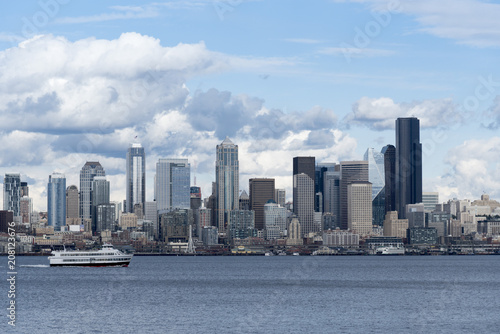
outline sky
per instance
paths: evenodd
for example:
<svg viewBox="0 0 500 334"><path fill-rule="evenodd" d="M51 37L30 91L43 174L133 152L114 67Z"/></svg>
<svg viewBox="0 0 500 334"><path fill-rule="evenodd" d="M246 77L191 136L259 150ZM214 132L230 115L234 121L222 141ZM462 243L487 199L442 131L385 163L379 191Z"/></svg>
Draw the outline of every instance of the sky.
<svg viewBox="0 0 500 334"><path fill-rule="evenodd" d="M500 1L470 0L280 0L106 1L41 0L1 3L0 30L0 174L20 172L22 181L28 181L35 210L46 211L47 180L52 172L64 172L68 185L79 185L79 172L86 161L100 161L111 184L111 201L125 200L125 156L130 143L138 141L145 147L147 166L147 200L153 200L155 166L159 158L187 158L191 164L192 183L202 187L203 196L209 196L215 176L215 148L227 136L239 146L240 190L248 190L248 178L271 177L276 179L276 187L286 189L288 199L292 194L292 159L296 156L315 156L318 163L362 159L367 147L379 151L387 144L395 144L395 118L414 116L420 119L423 154L424 191L438 191L442 202L452 198L477 199L484 193L500 200L500 69L498 65L500 41Z"/></svg>

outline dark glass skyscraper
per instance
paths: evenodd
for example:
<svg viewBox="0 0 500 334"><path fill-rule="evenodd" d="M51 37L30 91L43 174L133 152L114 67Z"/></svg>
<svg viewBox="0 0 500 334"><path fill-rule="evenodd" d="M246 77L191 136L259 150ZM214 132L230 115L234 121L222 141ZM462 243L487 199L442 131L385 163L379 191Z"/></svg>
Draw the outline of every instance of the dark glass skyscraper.
<svg viewBox="0 0 500 334"><path fill-rule="evenodd" d="M293 157L293 176L303 173L311 179L313 187L315 183L315 174L316 176L315 167L315 157ZM299 197L297 191L301 191L300 187L297 189L294 185L293 198L293 210L295 214L297 214L297 210L299 206L301 198L304 198L302 193ZM313 189L312 197L313 196L312 200L314 204L314 196L315 194ZM306 200L309 202L309 199Z"/></svg>
<svg viewBox="0 0 500 334"><path fill-rule="evenodd" d="M249 180L249 189L250 193L249 197L250 201L250 209L255 212L255 229L260 230L266 229L265 228L264 205L270 200L274 200L275 192L275 179L269 178L254 178Z"/></svg>
<svg viewBox="0 0 500 334"><path fill-rule="evenodd" d="M396 169L396 148L392 145L389 144L382 148L382 153L384 156L385 183L385 213L397 210L396 205L396 183L395 179Z"/></svg>
<svg viewBox="0 0 500 334"><path fill-rule="evenodd" d="M419 120L413 116L409 118L398 118L396 122L396 205L399 218L405 218L405 206L408 204L413 204L422 202L422 147L420 141L420 137Z"/></svg>
<svg viewBox="0 0 500 334"><path fill-rule="evenodd" d="M92 184L94 177L99 176L105 176L105 172L103 168L99 162L93 161L87 161L80 171L80 196L79 203L80 217L90 223L92 215Z"/></svg>
<svg viewBox="0 0 500 334"><path fill-rule="evenodd" d="M47 208L48 225L53 226L55 231L60 231L62 226L66 225L66 179L64 175L59 173L54 173L49 176L49 180L47 188L47 199L48 203Z"/></svg>

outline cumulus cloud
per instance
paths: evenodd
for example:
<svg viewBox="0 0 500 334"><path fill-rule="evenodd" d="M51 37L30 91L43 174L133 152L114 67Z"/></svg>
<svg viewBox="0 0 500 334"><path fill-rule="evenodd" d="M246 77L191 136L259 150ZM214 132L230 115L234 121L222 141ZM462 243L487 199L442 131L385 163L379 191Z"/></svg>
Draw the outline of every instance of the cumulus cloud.
<svg viewBox="0 0 500 334"><path fill-rule="evenodd" d="M291 162L294 155L315 155L319 161L335 161L351 158L357 144L355 139L337 129L337 117L332 110L316 106L308 110L287 112L283 110L267 108L261 98L212 89L190 93L186 84L193 77L234 70L254 72L257 68L265 72L278 66L289 66L291 62L285 59L243 58L210 51L202 42L165 47L157 39L134 33L127 33L114 40L101 40L90 38L74 41L52 35L36 36L0 53L0 84L4 87L0 93L0 138L4 144L0 150L1 173L20 172L24 181L28 179L36 210L46 210L46 189L48 177L54 171L65 173L68 185L79 184L79 172L86 161L100 161L111 183L112 200L122 201L125 193L125 157L128 146L133 141L140 141L146 149L147 199L153 200L153 179L158 158L188 158L205 195L209 194L214 177L215 147L228 135L240 148L240 168L242 189L248 188L248 177L276 177L277 186L291 191Z"/></svg>
<svg viewBox="0 0 500 334"><path fill-rule="evenodd" d="M395 126L395 120L399 117L415 117L419 118L421 127L436 127L450 125L461 121L462 117L458 111L457 105L450 98L442 99L415 101L408 103L396 103L390 98L385 97L375 98L363 97L354 104L352 108L352 112L345 116L344 122L349 125L363 125L375 130L380 130L393 129Z"/></svg>
<svg viewBox="0 0 500 334"><path fill-rule="evenodd" d="M485 124L483 122L483 126L489 129L493 130L497 130L500 126L500 96L497 96L494 100L492 106L487 110L486 115L486 119L492 120L489 123Z"/></svg>

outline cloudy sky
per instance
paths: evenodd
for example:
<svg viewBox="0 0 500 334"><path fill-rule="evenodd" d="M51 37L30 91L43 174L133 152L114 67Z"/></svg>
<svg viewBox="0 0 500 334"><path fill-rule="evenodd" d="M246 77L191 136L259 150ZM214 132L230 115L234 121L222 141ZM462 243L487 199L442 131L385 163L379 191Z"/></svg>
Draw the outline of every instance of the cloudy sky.
<svg viewBox="0 0 500 334"><path fill-rule="evenodd" d="M485 192L500 200L500 69L498 65L500 42L500 2L482 0L319 0L309 1L281 0L245 1L241 0L113 1L43 0L1 3L0 31L0 173L17 172L29 183L35 209L46 210L46 185L51 172L65 172L68 184L79 184L79 171L87 160L101 161L111 182L112 200L121 201L125 198L125 153L135 136L145 146L147 157L147 199L152 201L155 164L159 158L188 158L204 195L208 197L215 174L215 146L227 136L240 148L240 189L248 189L248 179L254 177L274 177L278 187L285 188L290 199L292 180L292 157L301 155L315 156L317 162L338 162L344 160L360 160L369 146L379 150L386 144L395 144L394 121L399 116L417 116L421 121L421 139L424 149L424 191L439 191L442 202L453 197L475 199Z"/></svg>

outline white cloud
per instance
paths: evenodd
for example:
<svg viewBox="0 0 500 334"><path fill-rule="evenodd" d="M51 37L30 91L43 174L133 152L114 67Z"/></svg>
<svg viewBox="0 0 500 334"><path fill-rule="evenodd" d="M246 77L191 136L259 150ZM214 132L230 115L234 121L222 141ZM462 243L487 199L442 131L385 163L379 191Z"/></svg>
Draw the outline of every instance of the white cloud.
<svg viewBox="0 0 500 334"><path fill-rule="evenodd" d="M363 125L375 130L380 130L393 129L395 126L395 120L399 117L415 117L419 118L421 127L431 127L446 126L460 122L462 118L458 111L457 106L450 98L429 100L417 101L409 103L396 103L389 97L373 98L363 97L355 103L352 108L352 112L346 115L343 121L350 125Z"/></svg>

